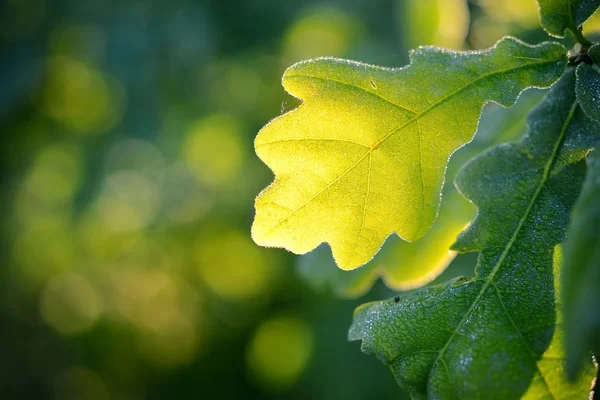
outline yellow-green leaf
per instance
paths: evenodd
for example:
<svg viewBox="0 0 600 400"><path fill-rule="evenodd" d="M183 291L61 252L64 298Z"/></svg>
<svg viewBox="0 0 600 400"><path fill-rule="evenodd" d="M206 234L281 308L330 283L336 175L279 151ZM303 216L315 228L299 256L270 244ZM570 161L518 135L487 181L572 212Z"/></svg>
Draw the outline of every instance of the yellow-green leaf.
<svg viewBox="0 0 600 400"><path fill-rule="evenodd" d="M441 274L457 254L449 249L456 237L475 216L475 207L459 195L454 188L448 188L453 190L445 191L439 215L426 237L414 243L409 243L396 238L389 239L382 249L368 265L351 271L340 270L335 263L328 248L322 244L315 250L300 257L298 262L299 272L305 281L317 289L329 286L335 295L342 298L356 298L365 294L380 277L388 288L400 291L415 289L429 283Z"/></svg>
<svg viewBox="0 0 600 400"><path fill-rule="evenodd" d="M260 245L282 247L296 253L305 253L328 241L338 265L343 269L352 269L367 263L380 248L387 237L394 232L407 241L417 240L428 231L436 215L447 162L453 152L473 138L482 106L491 100L506 106L512 105L521 91L529 87L548 87L559 77L565 66L565 49L559 44L549 42L532 47L513 38L505 38L490 50L473 52L453 52L427 46L411 52L411 64L404 68L390 69L343 60L326 58L298 63L284 72L283 85L289 93L303 100L303 104L294 110L270 122L258 134L255 143L256 153L275 173L275 181L256 199L256 215L252 230L253 239Z"/></svg>
<svg viewBox="0 0 600 400"><path fill-rule="evenodd" d="M303 280L316 290L329 290L339 298L357 298L367 293L379 278L391 289L400 291L409 290L429 283L435 279L440 280L447 265L453 261L456 253L448 249L458 233L472 220L475 213L475 207L460 195L454 185L445 184L439 213L431 229L425 237L413 243L404 242L395 235L389 238L371 262L364 266L351 271L345 271L338 268L327 245L323 244L316 249L297 258L298 273ZM479 124L476 137L470 145L462 148L453 155L448 166L446 174L447 178L452 180L460 166L493 144L514 140L526 130L526 116L531 107L540 101L543 90L530 90L520 96L517 104L507 109L495 104L488 104L483 111ZM457 273L449 271L449 275Z"/></svg>

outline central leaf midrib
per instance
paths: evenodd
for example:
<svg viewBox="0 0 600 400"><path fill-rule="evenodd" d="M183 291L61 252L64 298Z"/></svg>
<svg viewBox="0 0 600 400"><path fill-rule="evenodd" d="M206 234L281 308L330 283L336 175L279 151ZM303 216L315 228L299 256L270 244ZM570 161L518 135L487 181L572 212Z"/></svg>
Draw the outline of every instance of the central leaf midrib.
<svg viewBox="0 0 600 400"><path fill-rule="evenodd" d="M546 61L531 62L514 67L496 71L481 75L469 82L442 97L421 112L417 113L374 143L360 158L333 181L329 183L295 210L282 219L265 233L267 235L286 221L293 215L307 205L313 200L339 181L346 175L359 165L362 160L379 147L379 146L393 135L411 123L421 118L429 112L445 102L450 98L482 80L495 75L511 72L534 65L555 63L558 60L544 60ZM342 83L335 80L309 75L300 74L287 76L287 79L298 77L299 78L305 78L329 81L336 83ZM373 93L357 86L352 86L371 94ZM418 167L422 170L422 164Z"/></svg>
<svg viewBox="0 0 600 400"><path fill-rule="evenodd" d="M482 296L483 296L493 282L495 276L504 262L505 259L515 242L517 237L521 231L537 199L548 179L553 166L557 160L559 151L569 125L573 118L578 104L576 100L572 105L569 113L562 127L558 138L554 146L551 156L546 164L540 181L530 201L526 210L509 241L505 247L499 259L490 273L484 279L484 285L481 289L468 310L440 352L434 364L441 360L446 350L458 332L474 310ZM549 391L551 391L545 379L543 379ZM536 367L541 374L536 362ZM519 332L515 325L515 329Z"/></svg>

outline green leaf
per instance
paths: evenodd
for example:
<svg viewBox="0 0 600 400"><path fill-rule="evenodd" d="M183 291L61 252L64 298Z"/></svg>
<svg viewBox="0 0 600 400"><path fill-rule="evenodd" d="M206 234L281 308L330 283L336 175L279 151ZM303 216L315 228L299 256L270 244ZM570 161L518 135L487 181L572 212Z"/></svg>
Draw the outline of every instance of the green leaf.
<svg viewBox="0 0 600 400"><path fill-rule="evenodd" d="M389 288L400 291L412 289L429 283L433 280L449 279L443 276L438 276L449 262L453 260L456 253L448 250L457 235L476 213L473 205L460 196L454 186L446 184L443 190L442 200L439 213L429 233L417 242L409 243L395 237L388 239L379 253L366 266L350 271L339 270L333 259L329 247L325 245L297 258L298 271L301 278L316 290L330 289L338 298L357 298L367 293L380 276ZM482 114L474 141L453 154L447 169L446 175L453 178L460 166L485 149L502 141L513 140L526 131L526 113L541 100L542 90L531 90L522 94L516 104L510 108L504 108L496 104L488 104Z"/></svg>
<svg viewBox="0 0 600 400"><path fill-rule="evenodd" d="M594 44L588 51L588 53L595 63L591 65L582 62L577 68L576 73L577 77L576 90L578 100L581 107L588 116L596 121L600 121L600 44Z"/></svg>
<svg viewBox="0 0 600 400"><path fill-rule="evenodd" d="M589 351L600 356L600 312L598 308L600 301L600 153L597 148L587 158L588 171L582 191L572 213L572 221L564 247L565 258L562 296L564 304L565 325L568 339L567 343L568 369L571 375L575 375L580 369L584 359L589 358Z"/></svg>
<svg viewBox="0 0 600 400"><path fill-rule="evenodd" d="M529 86L548 87L559 77L565 67L565 49L554 42L531 46L512 38L505 38L490 50L478 52L454 52L428 47L419 48L411 54L411 65L398 69L390 69L336 59L326 58L298 63L285 72L282 83L288 92L304 101L300 107L270 122L258 134L255 143L256 153L275 173L275 181L258 196L252 234L255 241L262 246L282 247L299 254L308 252L323 242L329 242L338 265L343 269L353 269L368 262L380 248L387 237L394 232L409 242L417 240L428 231L437 213L447 160L452 152L472 139L482 106L490 100L506 106L513 104L519 93Z"/></svg>
<svg viewBox="0 0 600 400"><path fill-rule="evenodd" d="M545 31L549 34L556 37L563 37L566 29L578 29L600 6L600 0L538 0L541 23Z"/></svg>
<svg viewBox="0 0 600 400"><path fill-rule="evenodd" d="M330 287L335 295L342 298L356 298L365 294L380 277L388 288L400 291L408 290L423 286L439 276L454 258L457 253L449 250L456 237L472 219L475 214L474 207L457 193L445 190L440 212L430 232L422 239L411 244L396 238L387 241L383 248L368 265L351 271L340 270L336 265L327 246L322 245L313 251L300 257L298 261L299 273L310 285L318 289Z"/></svg>
<svg viewBox="0 0 600 400"><path fill-rule="evenodd" d="M577 104L574 91L575 77L573 71L569 71L528 118L529 131L521 142L496 146L477 157L463 167L456 181L459 190L479 207L479 213L471 227L461 235L455 247L463 251L481 251L475 276L471 281L458 280L421 290L409 296L365 305L357 309L349 335L350 340L362 340L362 351L375 355L390 367L400 385L417 398L448 399L486 399L549 398L562 399L583 398L593 375L593 368L586 369L585 381L570 386L561 376L564 358L560 353L561 329L556 330L555 285L553 270L554 249L563 239L572 207L584 177L586 167L580 162L598 137L598 124L586 117Z"/></svg>

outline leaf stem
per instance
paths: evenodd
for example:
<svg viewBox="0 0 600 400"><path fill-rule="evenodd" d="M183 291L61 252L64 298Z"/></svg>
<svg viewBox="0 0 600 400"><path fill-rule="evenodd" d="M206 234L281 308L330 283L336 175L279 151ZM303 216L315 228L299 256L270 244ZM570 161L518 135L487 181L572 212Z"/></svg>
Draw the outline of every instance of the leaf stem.
<svg viewBox="0 0 600 400"><path fill-rule="evenodd" d="M567 28L567 29L573 38L576 42L582 45L583 49L587 50L587 49L593 45L593 43L586 38L583 34L581 30L576 28Z"/></svg>

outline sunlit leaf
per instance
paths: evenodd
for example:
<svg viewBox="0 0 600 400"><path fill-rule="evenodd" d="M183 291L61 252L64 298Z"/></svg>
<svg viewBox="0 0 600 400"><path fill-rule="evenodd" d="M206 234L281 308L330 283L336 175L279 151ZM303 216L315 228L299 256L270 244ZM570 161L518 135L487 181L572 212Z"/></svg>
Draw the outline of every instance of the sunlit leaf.
<svg viewBox="0 0 600 400"><path fill-rule="evenodd" d="M329 286L336 296L344 298L353 298L363 296L380 277L390 289L402 291L420 287L430 282L441 274L455 257L456 252L448 250L456 237L472 219L475 214L474 207L454 191L445 191L440 212L428 235L417 242L410 243L392 237L368 265L351 271L340 270L336 265L327 246L321 245L315 250L299 258L299 273L312 286L318 289Z"/></svg>
<svg viewBox="0 0 600 400"><path fill-rule="evenodd" d="M530 86L547 87L555 81L565 68L565 49L554 42L531 46L511 38L505 38L490 50L479 52L452 52L430 47L419 48L411 54L411 65L398 69L388 69L349 61L327 58L298 63L284 73L283 84L287 91L305 101L300 107L272 121L261 130L255 141L256 154L274 171L277 179L256 199L256 215L252 230L253 239L260 245L282 247L297 253L306 253L323 242L329 242L338 265L343 269L352 269L369 262L390 234L396 233L407 241L417 240L428 231L436 215L447 161L452 152L470 140L475 132L481 108L489 100L507 106L512 105L521 91Z"/></svg>
<svg viewBox="0 0 600 400"><path fill-rule="evenodd" d="M576 90L578 100L581 107L590 118L600 121L600 44L594 44L588 51L588 55L593 59L594 64L590 65L582 62L577 68L576 73L577 77Z"/></svg>
<svg viewBox="0 0 600 400"><path fill-rule="evenodd" d="M600 0L538 0L541 23L545 31L553 36L559 37L563 37L565 29L576 29L586 21L600 6Z"/></svg>
<svg viewBox="0 0 600 400"><path fill-rule="evenodd" d="M572 221L564 247L565 253L564 275L562 296L564 303L565 324L567 333L567 351L569 372L573 375L580 369L584 359L589 357L589 350L600 356L600 312L598 308L600 300L600 153L596 148L587 158L588 171L581 194L573 210Z"/></svg>
<svg viewBox="0 0 600 400"><path fill-rule="evenodd" d="M585 175L585 166L580 162L598 137L599 125L585 116L577 104L574 91L575 76L570 70L528 118L529 132L521 142L493 147L464 166L456 181L459 190L479 207L479 213L471 227L462 234L454 247L462 251L480 251L476 275L472 280L458 279L445 284L427 288L408 296L364 305L356 311L349 335L351 340L362 340L362 351L373 354L390 367L400 385L417 398L456 399L488 399L547 398L562 399L585 398L594 372L591 363L580 383L570 385L562 377L564 358L557 343L563 339L560 324L556 330L554 260L555 246L563 240L572 207Z"/></svg>
<svg viewBox="0 0 600 400"><path fill-rule="evenodd" d="M450 244L454 242L454 238L472 219L475 214L474 206L460 196L453 185L445 184L439 214L429 233L419 241L408 243L396 237L390 237L379 252L369 264L351 271L340 270L333 259L329 247L323 243L316 249L297 258L298 271L301 278L317 291L329 289L339 298L355 298L366 294L380 277L388 287L395 290L404 290L413 289L445 277L439 275L454 258L455 252L449 251ZM488 104L482 114L474 141L468 146L462 148L452 156L446 173L449 179L453 179L459 167L467 161L491 145L510 140L514 140L526 131L526 114L541 98L542 91L530 90L521 95L517 103L512 108L504 108L495 104Z"/></svg>

